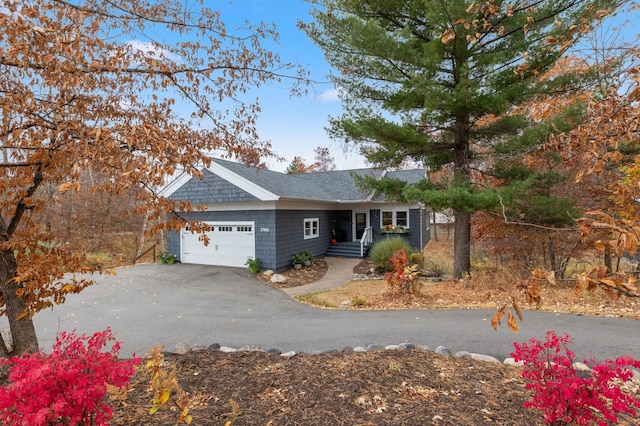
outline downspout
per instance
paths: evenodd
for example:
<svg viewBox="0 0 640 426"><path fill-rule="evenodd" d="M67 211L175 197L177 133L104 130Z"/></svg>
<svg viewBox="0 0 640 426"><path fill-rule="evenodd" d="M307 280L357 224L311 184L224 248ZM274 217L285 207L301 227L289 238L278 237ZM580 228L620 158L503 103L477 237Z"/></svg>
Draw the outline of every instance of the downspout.
<svg viewBox="0 0 640 426"><path fill-rule="evenodd" d="M420 212L420 240L422 248L424 248L423 231L423 225L424 217L426 210L426 204L419 202ZM423 162L424 170L424 177L426 182L430 182L430 168L428 164L427 166L426 162L427 161ZM427 221L427 224L430 224L430 217ZM430 238L431 240L431 236L429 233Z"/></svg>
<svg viewBox="0 0 640 426"><path fill-rule="evenodd" d="M424 206L423 204L419 202L418 204L419 208L420 226L420 242L421 250L424 249L423 233L424 213Z"/></svg>

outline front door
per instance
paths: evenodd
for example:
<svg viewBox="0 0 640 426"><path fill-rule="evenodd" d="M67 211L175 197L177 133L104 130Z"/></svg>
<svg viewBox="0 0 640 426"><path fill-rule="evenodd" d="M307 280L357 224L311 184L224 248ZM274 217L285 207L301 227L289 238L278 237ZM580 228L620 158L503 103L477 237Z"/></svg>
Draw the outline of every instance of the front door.
<svg viewBox="0 0 640 426"><path fill-rule="evenodd" d="M368 226L368 212L354 212L354 234L355 238L354 241L360 240L365 230Z"/></svg>

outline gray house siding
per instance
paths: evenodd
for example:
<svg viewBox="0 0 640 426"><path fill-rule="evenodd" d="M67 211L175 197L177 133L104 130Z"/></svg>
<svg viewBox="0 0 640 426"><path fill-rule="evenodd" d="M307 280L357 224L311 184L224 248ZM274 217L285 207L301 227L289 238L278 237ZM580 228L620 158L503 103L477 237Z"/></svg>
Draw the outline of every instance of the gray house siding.
<svg viewBox="0 0 640 426"><path fill-rule="evenodd" d="M171 199L188 200L195 205L209 203L244 202L259 201L256 197L246 192L209 171L205 169L203 171L203 179L193 178L171 195Z"/></svg>
<svg viewBox="0 0 640 426"><path fill-rule="evenodd" d="M167 251L175 255L179 261L180 249L180 232L168 232L166 237L167 241Z"/></svg>
<svg viewBox="0 0 640 426"><path fill-rule="evenodd" d="M306 249L310 251L317 257L324 256L330 243L332 236L331 230L334 217L334 213L330 211L302 210L278 210L276 213L275 228L277 228L276 239L278 251L275 264L272 269L276 271L281 271L290 268L290 258L292 254ZM319 222L319 237L316 238L304 239L304 219L309 219L311 218L318 218Z"/></svg>
<svg viewBox="0 0 640 426"><path fill-rule="evenodd" d="M420 250L422 250L429 240L429 216L427 211L422 210L422 218L421 215L421 209L409 209L409 221L410 233L406 236L411 247Z"/></svg>
<svg viewBox="0 0 640 426"><path fill-rule="evenodd" d="M272 269L276 262L276 231L275 212L272 210L256 210L254 211L232 211L210 212L193 212L186 215L187 219L202 221L253 221L255 225L254 229L256 258L260 259L260 264L262 268ZM167 243L168 251L179 256L180 252L180 236L179 232L170 232L167 236Z"/></svg>

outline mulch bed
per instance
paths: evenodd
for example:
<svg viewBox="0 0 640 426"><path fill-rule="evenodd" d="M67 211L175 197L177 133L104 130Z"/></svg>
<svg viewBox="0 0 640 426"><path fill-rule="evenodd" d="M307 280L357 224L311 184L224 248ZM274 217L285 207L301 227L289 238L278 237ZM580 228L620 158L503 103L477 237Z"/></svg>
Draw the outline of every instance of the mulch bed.
<svg viewBox="0 0 640 426"><path fill-rule="evenodd" d="M273 287L280 288L279 289L296 287L307 284L313 283L324 277L328 270L328 265L323 259L313 259L311 266L306 266L298 270L292 268L280 273L282 275L286 278L286 281L281 283L274 283L270 281L272 275L268 274L263 271L259 272L256 277L262 282Z"/></svg>
<svg viewBox="0 0 640 426"><path fill-rule="evenodd" d="M522 409L522 403L530 397L517 368L483 362L443 356L427 351L411 350L352 353L299 354L291 358L260 352L225 353L207 350L166 356L167 369L175 368L179 384L190 398L190 411L195 425L485 425L533 425L543 423L536 412ZM175 425L179 411L164 407L150 417L149 413L153 396L146 387L147 373L139 373L135 379L139 381L128 394L127 403L116 408L112 425Z"/></svg>
<svg viewBox="0 0 640 426"><path fill-rule="evenodd" d="M518 368L504 365L444 356L429 351L411 350L369 352L341 352L317 354L299 354L290 358L262 352L245 352L227 353L205 350L179 355L172 354L164 357L167 370L175 369L177 382L184 392L173 390L172 395L183 395L187 398L194 425L496 425L543 425L541 414L521 407L532 395L525 387ZM154 396L149 389L149 373L141 369L134 377L126 401L115 406L112 425L175 425L181 412L170 402L153 415L149 414ZM317 258L311 267L283 272L288 283L272 284L262 272L256 277L265 283L282 288L307 284L318 280L327 272L326 262ZM363 274L372 267L369 259L365 259L353 271ZM619 418L618 425L635 425L638 421L628 416Z"/></svg>

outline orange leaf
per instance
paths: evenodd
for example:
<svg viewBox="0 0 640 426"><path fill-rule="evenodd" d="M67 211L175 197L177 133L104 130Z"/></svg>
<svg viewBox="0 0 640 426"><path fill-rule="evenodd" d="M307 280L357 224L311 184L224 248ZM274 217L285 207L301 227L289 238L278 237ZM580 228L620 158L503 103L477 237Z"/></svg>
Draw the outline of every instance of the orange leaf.
<svg viewBox="0 0 640 426"><path fill-rule="evenodd" d="M498 325L499 327L501 321L503 318L505 313L506 305L504 305L498 309L494 314L492 317L491 324L495 331L497 331Z"/></svg>
<svg viewBox="0 0 640 426"><path fill-rule="evenodd" d="M638 290L637 285L638 279L634 276L630 276L627 282L621 284L621 287L627 291L631 293L637 294Z"/></svg>
<svg viewBox="0 0 640 426"><path fill-rule="evenodd" d="M600 281L606 285L610 286L611 287L617 287L621 282L621 280L616 278L614 275L613 277L605 278L601 279Z"/></svg>
<svg viewBox="0 0 640 426"><path fill-rule="evenodd" d="M582 293L587 287L587 283L588 279L584 274L581 274L577 276L576 281L576 285L574 289L575 294L579 297Z"/></svg>
<svg viewBox="0 0 640 426"><path fill-rule="evenodd" d="M508 310L508 325L511 330L516 333L517 333L521 330L520 329L517 324L515 318L511 312L511 310Z"/></svg>
<svg viewBox="0 0 640 426"><path fill-rule="evenodd" d="M547 280L550 284L554 285L556 284L555 273L556 272L552 271L546 276Z"/></svg>
<svg viewBox="0 0 640 426"><path fill-rule="evenodd" d="M442 44L447 44L452 41L456 38L456 34L454 30L452 29L448 29L442 34L441 39Z"/></svg>
<svg viewBox="0 0 640 426"><path fill-rule="evenodd" d="M547 277L549 273L543 269L537 268L532 272L532 277L536 279L541 280L547 279Z"/></svg>
<svg viewBox="0 0 640 426"><path fill-rule="evenodd" d="M609 269L607 267L603 266L597 266L599 267L595 267L589 272L588 276L591 278L596 278L600 279L604 277L609 273Z"/></svg>
<svg viewBox="0 0 640 426"><path fill-rule="evenodd" d="M66 182L59 185L59 190L61 194L65 194L67 192L72 189L74 193L78 193L80 189L80 184L77 182Z"/></svg>
<svg viewBox="0 0 640 426"><path fill-rule="evenodd" d="M612 300L618 300L619 296L619 293L611 288L607 287L606 287L603 289L606 295Z"/></svg>
<svg viewBox="0 0 640 426"><path fill-rule="evenodd" d="M542 289L540 285L539 281L530 281L527 289L527 293L532 297L536 299L540 298L542 294Z"/></svg>
<svg viewBox="0 0 640 426"><path fill-rule="evenodd" d="M518 317L521 322L523 322L524 321L522 313L515 299L514 298L512 305L512 306Z"/></svg>

